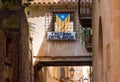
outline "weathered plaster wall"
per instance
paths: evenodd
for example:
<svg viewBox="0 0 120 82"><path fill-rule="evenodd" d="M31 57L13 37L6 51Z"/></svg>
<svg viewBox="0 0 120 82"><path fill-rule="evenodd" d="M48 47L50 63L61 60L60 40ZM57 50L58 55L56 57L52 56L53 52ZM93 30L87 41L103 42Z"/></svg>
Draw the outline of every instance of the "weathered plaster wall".
<svg viewBox="0 0 120 82"><path fill-rule="evenodd" d="M47 7L47 8L36 6L32 6L31 8L31 6L27 8L26 11L29 11L28 19L30 23L31 22L35 24L36 25L33 25L35 28L36 33L33 36L33 52L35 51L34 56L54 56L52 57L57 56L87 56L91 55L86 51L84 44L83 46L80 38L80 30L79 26L80 28L78 21L79 23L78 18L77 9L75 8L68 8L70 9L64 8L56 8L52 7L52 8ZM48 12L53 12L53 11L55 12L60 11L58 12L62 11L60 12L68 11L75 12L75 32L77 32L77 40L73 41L51 41L47 40L46 36L47 30L47 28L45 26L45 14ZM36 48L38 50L35 50Z"/></svg>
<svg viewBox="0 0 120 82"><path fill-rule="evenodd" d="M93 81L96 82L118 82L120 79L120 72L119 68L120 68L119 64L120 60L120 36L119 38L120 32L120 23L119 25L120 19L120 8L119 10L120 4L118 0L93 0L93 30L94 28L93 35L93 74Z"/></svg>

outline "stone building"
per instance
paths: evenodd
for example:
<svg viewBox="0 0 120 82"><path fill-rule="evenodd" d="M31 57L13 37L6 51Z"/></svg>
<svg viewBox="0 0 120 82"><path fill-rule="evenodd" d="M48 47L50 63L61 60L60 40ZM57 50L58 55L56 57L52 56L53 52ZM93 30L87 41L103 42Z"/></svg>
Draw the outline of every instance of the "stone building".
<svg viewBox="0 0 120 82"><path fill-rule="evenodd" d="M81 36L83 39L84 37L86 41L89 40L91 28L90 25L85 27L82 27L80 23L79 25L78 12L78 0L72 0L68 1L64 0L49 0L51 1L45 0L47 1L39 0L35 0L31 2L31 4L27 7L26 8L26 13L28 20L28 21L34 28L35 33L32 35L33 39L33 65L35 69L34 73L35 75L35 82L50 82L48 81L56 82L60 82L61 79L60 78L65 76L65 77L70 77L68 73L68 76L67 76L67 72L66 70L65 74L66 75L62 74L61 69L64 69L62 68L69 70L70 67L67 68L67 67L64 68L63 66L81 66L86 65L91 66L91 51L87 51L86 47L84 43L82 43ZM89 17L91 13L89 7L90 5L91 7L91 2L87 1L86 2L83 0L84 2L81 1L81 13L83 16L81 16L82 20L85 18L82 18L85 14ZM49 78L48 70L51 70L50 74L51 73L52 75L56 75L57 78L55 78L49 79ZM82 37L82 32L84 35L84 31L86 31L86 35L88 32L88 36L86 37L87 36ZM68 78L64 78L63 82L67 82ZM77 79L78 82L80 77L81 76L83 75L79 75ZM53 66L51 69L50 68L46 66ZM53 67L55 66L60 66L57 68ZM58 71L57 72L55 71L54 70L54 69ZM86 7L88 8L83 8ZM52 74L55 73L57 74Z"/></svg>
<svg viewBox="0 0 120 82"><path fill-rule="evenodd" d="M32 57L30 47L30 42L28 25L26 17L24 11L24 6L30 5L25 3L23 7L22 5L22 1L20 0L0 0L0 82L32 82ZM92 53L93 59L93 82L119 82L120 78L120 69L119 71L120 65L119 66L120 58L120 4L119 0L93 0L92 3L92 10L93 16L92 14L93 42L93 55ZM77 3L71 3L73 4L69 3L64 3L65 5L60 4L55 4L47 3L49 4L43 3L44 4L39 3L35 3L37 6L42 5L37 9L35 9L36 10L40 10L50 12L55 6L56 8L54 11L56 12L57 9L61 11L61 8L65 8L70 9L70 12L75 11L76 13L75 20L78 20L77 13ZM51 55L53 51L49 51L50 49L47 48L43 49L42 47L43 50L39 50L40 53L37 55L41 56L42 54L42 58L34 56L34 59L40 59L43 60L45 56L45 60L49 60L48 59L53 61L57 55L57 50L54 55L53 53L54 56ZM78 52L76 53L70 54L67 51L67 57L66 57L66 53L61 50L62 56L66 58L76 60L80 58L76 57L77 58L71 58L71 56L82 56L82 54L77 55L77 53L81 53L79 47L77 47ZM45 43L46 41L48 47L53 48L55 47L58 42L53 43L52 41L49 42L45 40ZM37 62L33 65L37 66L39 66L34 68L37 69L37 74L39 70L40 72L38 73L42 73L40 69L36 68L40 68L38 63L38 60L36 60ZM32 15L39 16L43 16L47 14L45 13L32 13ZM71 47L69 51L72 51L71 46L71 41L69 45L63 47ZM53 65L62 64L58 62L59 63L51 63L46 65L48 65L52 64ZM31 15L31 11L28 10L27 13L30 17ZM47 11L45 7L42 7L46 5L46 6L50 8ZM73 41L72 43L77 43L78 39L77 37L76 41ZM49 54L46 53L50 52L51 59L50 57L49 59ZM63 58L57 58L57 60L61 60ZM35 6L29 10L34 10L33 8L35 8ZM46 51L44 50L49 50L46 52L42 52L42 51ZM81 62L79 61L78 60L77 65ZM42 77L40 81L44 80L45 81ZM50 46L51 44L50 43L55 46ZM75 65L77 63L71 63ZM45 46L45 44L41 46ZM37 79L37 76L33 76L36 77ZM77 26L77 24L74 25ZM46 74L45 71L44 74ZM25 1L27 0L22 0ZM45 1L47 0L42 0ZM70 8L72 7L73 9ZM41 62L40 65L41 66Z"/></svg>
<svg viewBox="0 0 120 82"><path fill-rule="evenodd" d="M93 24L92 22L93 30L93 81L96 82L119 82L120 78L120 72L119 68L120 68L119 64L120 60L120 22L120 5L119 1L115 0L93 0Z"/></svg>
<svg viewBox="0 0 120 82"><path fill-rule="evenodd" d="M0 82L32 82L32 77L31 79L32 71L32 54L30 53L29 42L30 42L29 37L29 31L26 17L24 12L24 8L21 4L21 1L19 0L0 0Z"/></svg>
<svg viewBox="0 0 120 82"><path fill-rule="evenodd" d="M16 0L18 1L13 0L9 0L3 1L5 0L0 0L0 40L1 38L0 45L0 60L1 58L0 65L0 81L3 82L32 82L33 78L32 61L32 54L31 49L32 49L30 45L31 44L31 40L29 37L29 32L28 23L24 12L24 8L29 5L28 3L22 4L22 1ZM73 65L91 65L91 58L89 61L89 58L90 54L86 51L85 47L82 46L80 41L79 32L80 34L79 30L80 24L79 26L77 15L77 2L74 0L72 2L72 3L68 1L67 3L65 2L60 3L62 2L55 3L57 2L52 2L53 4L50 2L44 4L44 2L41 7L40 5L40 10L41 10L45 11L39 14L34 11L35 14L32 14L34 16L42 16L46 17L46 8L47 10L47 16L51 15L51 12L55 12L55 14L57 14L61 12L65 12L65 16L68 12L70 18L68 18L69 21L71 25L69 26L68 33L59 33L65 36L64 37L63 41L59 42L55 41L56 42L49 41L47 42L46 38L43 39L45 39L43 44L41 45L45 45L49 46L47 47L43 46L43 50L41 51L40 49L39 53L40 55L37 54L38 56L39 61L38 60L34 60L37 62L34 64L35 68L35 72L34 72L36 75L36 68L39 69L42 64L39 65L39 62L46 62L47 61L49 63L48 61L53 62L55 57L56 62L57 61L59 61L52 64L54 65L64 65L61 63L66 62L68 63L64 63L68 65L72 64L69 62L73 62ZM46 30L46 26L42 28L44 29L40 31L45 33L49 32L47 31L44 32L43 30ZM49 12L49 9L45 7L47 6L52 8L51 9ZM27 13L29 17L29 13L31 16L31 11L30 12L28 11ZM53 55L55 47L56 48L55 53ZM49 39L57 39L55 38L47 38ZM52 50L52 52L49 52L49 49ZM68 8L64 10L62 10L62 9L64 8ZM77 48L75 49L74 50L74 45ZM59 51L61 56L58 55ZM64 52L62 51L66 49L66 51ZM31 10L35 10L31 8L30 10ZM60 52L59 49L62 49ZM33 57L36 59L36 56ZM60 39L58 38L58 40L62 40ZM36 6L38 4L37 2ZM64 5L61 4L65 3L64 4ZM49 28L47 29L48 31L49 29ZM51 48L49 48L50 45ZM46 47L47 51L45 49ZM68 48L69 50L69 51L67 50ZM80 57L84 56L83 57L83 58ZM34 7L34 2L33 5ZM70 10L68 11L65 10ZM47 20L48 21L51 19ZM84 49L82 50L79 49ZM68 44L67 42L68 40Z"/></svg>

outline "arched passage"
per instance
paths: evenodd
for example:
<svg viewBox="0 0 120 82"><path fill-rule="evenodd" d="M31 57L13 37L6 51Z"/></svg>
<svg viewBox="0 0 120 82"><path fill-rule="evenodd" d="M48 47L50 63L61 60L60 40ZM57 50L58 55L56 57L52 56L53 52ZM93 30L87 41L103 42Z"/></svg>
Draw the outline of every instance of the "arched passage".
<svg viewBox="0 0 120 82"><path fill-rule="evenodd" d="M88 82L93 82L89 80L91 80L91 75L90 77L91 71L92 61L77 61L79 62L73 61L65 61L67 62L63 61L64 62L60 61L56 61L52 62L40 62L34 66L34 82L51 82L49 81L54 82L67 82L71 81L80 82L78 81L83 82L83 79L84 81L87 76L87 79L90 81ZM73 68L73 72L75 73L71 73L70 70L70 69ZM63 68L65 69L62 69ZM86 72L88 73L85 73Z"/></svg>

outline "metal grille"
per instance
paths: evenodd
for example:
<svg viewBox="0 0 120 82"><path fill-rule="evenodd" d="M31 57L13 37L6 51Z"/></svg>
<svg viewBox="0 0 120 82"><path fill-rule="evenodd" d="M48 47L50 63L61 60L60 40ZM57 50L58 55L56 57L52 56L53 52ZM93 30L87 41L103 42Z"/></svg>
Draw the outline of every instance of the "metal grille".
<svg viewBox="0 0 120 82"><path fill-rule="evenodd" d="M56 18L56 14L61 13L69 13L70 15L70 20L69 27L71 28L68 28L72 31L74 31L74 13L72 12L55 12L51 13L46 13L45 19L45 23L46 31L55 31L55 26Z"/></svg>

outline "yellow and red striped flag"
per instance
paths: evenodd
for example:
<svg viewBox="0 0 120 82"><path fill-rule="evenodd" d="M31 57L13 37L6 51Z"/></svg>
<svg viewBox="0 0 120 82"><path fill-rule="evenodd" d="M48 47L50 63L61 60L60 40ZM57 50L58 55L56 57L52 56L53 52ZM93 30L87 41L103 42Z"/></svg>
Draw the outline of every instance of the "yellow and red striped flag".
<svg viewBox="0 0 120 82"><path fill-rule="evenodd" d="M58 32L68 32L69 30L70 16L70 14L66 13L58 13L60 14L56 14L56 22L55 31Z"/></svg>

